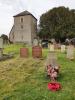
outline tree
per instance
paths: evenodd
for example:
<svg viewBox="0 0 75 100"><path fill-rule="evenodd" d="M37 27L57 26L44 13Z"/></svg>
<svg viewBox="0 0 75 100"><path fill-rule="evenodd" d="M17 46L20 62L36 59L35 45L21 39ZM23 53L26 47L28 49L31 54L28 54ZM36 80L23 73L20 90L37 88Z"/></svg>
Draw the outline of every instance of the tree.
<svg viewBox="0 0 75 100"><path fill-rule="evenodd" d="M45 37L52 38L56 38L54 39L59 40L63 42L66 38L70 38L75 37L75 10L74 9L72 10L68 9L70 8L61 7L57 7L59 8L54 8L45 13L41 15L40 20L40 26L39 24L40 28L39 37L41 38L47 36Z"/></svg>
<svg viewBox="0 0 75 100"><path fill-rule="evenodd" d="M2 34L1 37L3 39L3 43L6 44L9 42L8 36L4 34Z"/></svg>

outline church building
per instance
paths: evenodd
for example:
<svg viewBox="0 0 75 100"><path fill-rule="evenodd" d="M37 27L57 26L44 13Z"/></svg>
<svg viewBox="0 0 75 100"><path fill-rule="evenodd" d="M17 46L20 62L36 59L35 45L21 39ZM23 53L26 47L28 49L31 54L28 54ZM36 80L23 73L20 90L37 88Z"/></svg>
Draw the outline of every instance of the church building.
<svg viewBox="0 0 75 100"><path fill-rule="evenodd" d="M25 11L23 12L22 12L14 16L14 24L9 34L9 38L11 42L16 43L23 43L32 44L33 40L38 36L36 36L37 32L37 20L30 12L26 11Z"/></svg>

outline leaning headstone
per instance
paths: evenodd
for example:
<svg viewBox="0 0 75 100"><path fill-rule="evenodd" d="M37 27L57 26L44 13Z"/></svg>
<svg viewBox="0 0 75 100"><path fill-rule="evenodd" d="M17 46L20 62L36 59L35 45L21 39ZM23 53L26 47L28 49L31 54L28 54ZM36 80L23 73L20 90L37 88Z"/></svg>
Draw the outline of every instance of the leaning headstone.
<svg viewBox="0 0 75 100"><path fill-rule="evenodd" d="M0 57L2 57L3 51L3 40L4 39L0 38Z"/></svg>
<svg viewBox="0 0 75 100"><path fill-rule="evenodd" d="M75 59L74 58L74 46L73 45L69 45L68 47L67 45L67 58L71 60Z"/></svg>
<svg viewBox="0 0 75 100"><path fill-rule="evenodd" d="M66 46L65 45L61 45L61 51L63 54L66 50Z"/></svg>

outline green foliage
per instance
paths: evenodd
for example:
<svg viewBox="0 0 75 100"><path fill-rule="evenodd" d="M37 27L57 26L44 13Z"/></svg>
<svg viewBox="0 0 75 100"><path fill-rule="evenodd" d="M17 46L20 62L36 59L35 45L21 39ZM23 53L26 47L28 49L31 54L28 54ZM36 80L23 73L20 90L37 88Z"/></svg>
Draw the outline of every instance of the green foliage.
<svg viewBox="0 0 75 100"><path fill-rule="evenodd" d="M70 10L69 8L61 7L57 7L59 8L54 8L51 10L50 10L47 12L43 14L42 15L40 18L40 29L39 36L41 37L45 37L45 36L49 38L54 38L60 40L62 40L66 38L71 38L75 36L75 10Z"/></svg>

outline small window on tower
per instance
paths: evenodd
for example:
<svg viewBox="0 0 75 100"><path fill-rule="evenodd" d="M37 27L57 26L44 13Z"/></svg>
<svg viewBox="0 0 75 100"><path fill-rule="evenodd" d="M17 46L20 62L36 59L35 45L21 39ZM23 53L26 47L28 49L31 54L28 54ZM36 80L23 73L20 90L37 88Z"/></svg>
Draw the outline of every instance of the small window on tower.
<svg viewBox="0 0 75 100"><path fill-rule="evenodd" d="M21 29L23 29L23 25L21 25Z"/></svg>
<svg viewBox="0 0 75 100"><path fill-rule="evenodd" d="M21 23L23 23L23 18L21 18Z"/></svg>

